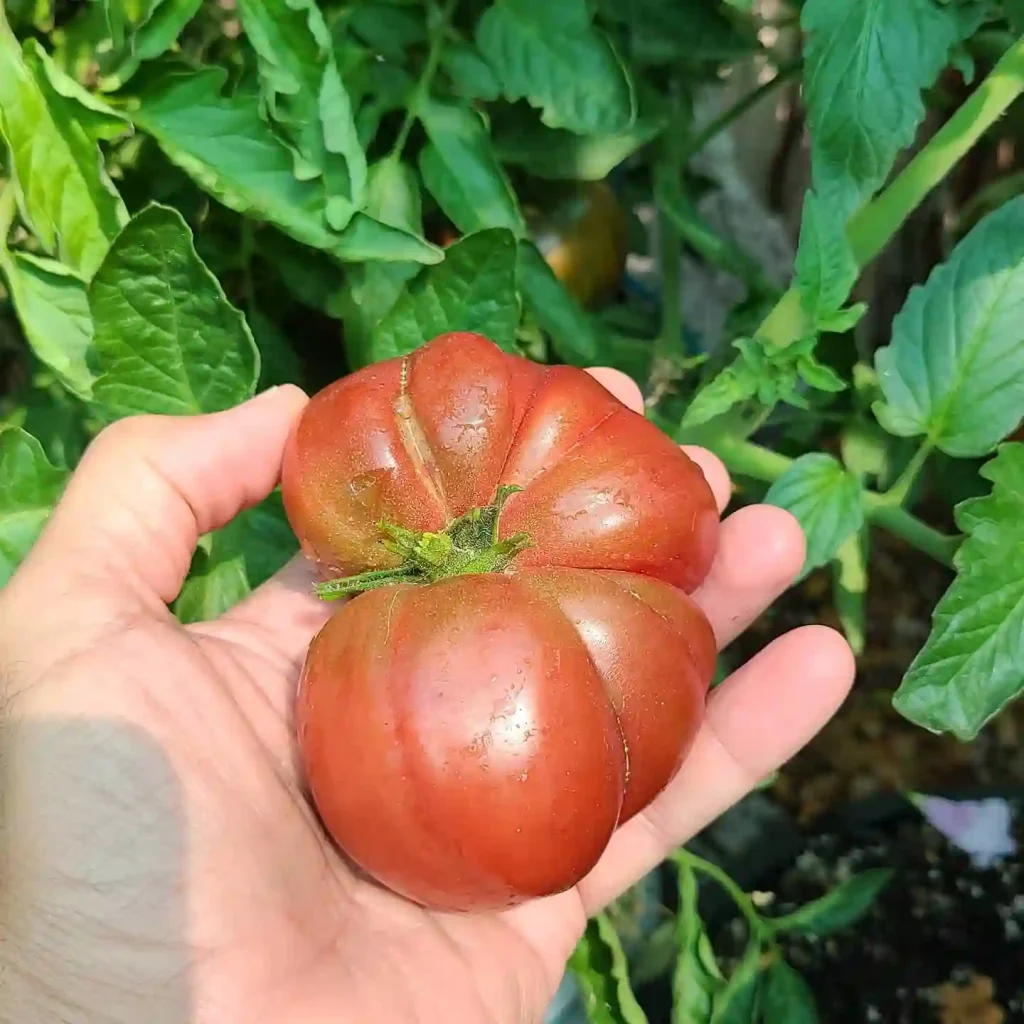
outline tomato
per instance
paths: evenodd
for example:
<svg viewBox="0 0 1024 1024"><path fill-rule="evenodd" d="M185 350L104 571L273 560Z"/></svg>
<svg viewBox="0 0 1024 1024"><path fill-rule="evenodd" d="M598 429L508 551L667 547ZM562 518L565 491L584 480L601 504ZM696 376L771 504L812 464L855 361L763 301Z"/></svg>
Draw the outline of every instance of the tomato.
<svg viewBox="0 0 1024 1024"><path fill-rule="evenodd" d="M557 278L584 308L595 307L612 294L621 281L626 266L629 249L629 231L626 211L607 181L573 183L570 191L543 205L525 204L524 211L530 234ZM431 241L446 247L459 240L462 235L453 227L447 224L443 229L430 233Z"/></svg>
<svg viewBox="0 0 1024 1024"><path fill-rule="evenodd" d="M605 181L580 184L568 199L552 209L536 212L528 208L526 212L532 236L557 277L584 307L596 306L619 286L626 264L629 246L626 214L612 189Z"/></svg>
<svg viewBox="0 0 1024 1024"><path fill-rule="evenodd" d="M314 395L289 440L283 470L284 505L303 549L321 568L323 594L361 592L338 609L311 644L301 675L296 711L299 749L314 803L328 832L351 859L380 883L422 905L452 910L494 909L565 890L592 869L616 827L648 805L674 775L696 737L714 668L715 642L709 622L689 595L708 572L717 542L718 518L714 499L700 469L657 428L621 404L588 374L571 367L544 367L510 355L475 334L439 336L406 358L371 365Z"/></svg>

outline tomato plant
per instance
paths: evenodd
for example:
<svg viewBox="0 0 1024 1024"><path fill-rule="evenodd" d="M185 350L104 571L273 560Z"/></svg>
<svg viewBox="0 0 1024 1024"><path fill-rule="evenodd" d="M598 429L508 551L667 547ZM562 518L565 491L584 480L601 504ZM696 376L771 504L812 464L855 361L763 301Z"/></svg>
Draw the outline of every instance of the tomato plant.
<svg viewBox="0 0 1024 1024"><path fill-rule="evenodd" d="M319 587L322 595L360 594L333 616L312 644L299 688L299 734L312 792L325 823L342 847L368 872L415 901L447 909L488 910L566 889L593 868L616 826L646 806L669 781L695 738L716 658L711 625L688 595L705 577L714 554L718 525L716 504L702 473L674 443L581 370L542 366L503 352L478 334L441 335L407 357L376 364L321 390L306 408L288 447L283 476L284 503L303 548L325 572L346 574Z"/></svg>
<svg viewBox="0 0 1024 1024"><path fill-rule="evenodd" d="M434 678L441 654L427 642L466 627L453 684L485 727L503 706L505 670L478 674L486 637L536 650L530 693L552 695L546 653L574 601L622 623L621 579L643 580L644 602L669 594L680 617L711 553L711 529L681 530L677 506L700 492L677 444L703 443L727 465L741 498L789 508L808 536L806 569L831 583L835 613L856 651L871 651L872 551L882 533L948 567L950 585L891 699L897 712L926 729L969 741L1024 690L1024 585L1018 559L1024 515L1024 341L1024 212L1020 101L1024 88L1024 5L1018 0L477 0L99 0L86 4L9 0L0 14L0 585L27 554L85 447L103 424L126 415L212 413L285 381L318 393L290 451L283 497L306 550L322 567L326 591L359 593L333 619L311 653L306 698L332 677L371 701L359 660L376 650L409 695L417 671ZM684 850L672 862L681 887L676 929L661 953L674 963L676 1017L691 1021L813 1019L772 942L779 928L717 869ZM668 771L669 751L685 749L684 712L648 737L651 776L625 772L622 744L598 751L616 696L581 630L559 644L581 669L545 716L592 714L588 818L563 791L531 802L530 836L551 830L545 864L514 863L517 839L509 838L506 880L472 878L493 904L564 885ZM399 792L354 764L329 789L340 834L364 791L389 809L341 838L396 887L457 904L459 852L438 860L439 829L450 835L470 798L425 747ZM298 547L279 492L202 542L174 611L184 622L218 616L270 576ZM592 923L571 964L593 1019L640 1020L627 957L604 916ZM607 463L585 442L536 479L527 472L548 427L565 440L615 404L575 367L614 365L641 384L648 422L617 412L602 426ZM750 927L751 949L729 973L717 962L697 911L696 874L727 889ZM642 532L588 512L567 522L558 501L586 490L578 469L628 497ZM408 715L446 751L470 748L434 704L407 704ZM542 792L545 774L531 765L527 780L490 793L498 836L514 836L511 792ZM819 914L849 922L878 890L871 876L817 905ZM486 335L500 350L463 340L442 363L429 340L455 331ZM767 219L794 225L781 250L754 244ZM701 305L723 278L731 289L718 317L701 317ZM386 838L415 849L402 878ZM464 850L464 859L498 864L495 850ZM698 654L686 662L702 687L707 665ZM381 748L381 731L350 740Z"/></svg>

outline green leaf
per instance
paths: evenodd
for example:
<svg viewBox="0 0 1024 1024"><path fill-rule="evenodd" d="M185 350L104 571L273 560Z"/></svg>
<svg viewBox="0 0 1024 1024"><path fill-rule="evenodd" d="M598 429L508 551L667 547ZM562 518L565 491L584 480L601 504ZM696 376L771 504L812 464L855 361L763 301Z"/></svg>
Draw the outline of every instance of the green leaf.
<svg viewBox="0 0 1024 1024"><path fill-rule="evenodd" d="M849 212L842 205L821 200L814 191L808 191L805 197L796 262L796 284L799 289L802 304L818 325L828 322L844 304L859 275L859 267L846 234L846 219Z"/></svg>
<svg viewBox="0 0 1024 1024"><path fill-rule="evenodd" d="M827 936L852 925L864 915L884 888L889 884L894 876L893 869L881 868L867 870L854 875L829 892L786 916L768 920L775 933L792 932L819 937Z"/></svg>
<svg viewBox="0 0 1024 1024"><path fill-rule="evenodd" d="M378 1L368 2L363 1L352 6L348 19L348 26L381 55L394 58L403 58L406 48L425 41L427 37L426 24L423 11L413 6Z"/></svg>
<svg viewBox="0 0 1024 1024"><path fill-rule="evenodd" d="M9 253L0 246L0 265L26 339L36 356L55 373L66 388L80 398L87 399L91 396L93 379L87 360L93 337L93 329L84 282L60 263L23 253Z"/></svg>
<svg viewBox="0 0 1024 1024"><path fill-rule="evenodd" d="M819 1019L814 995L802 976L782 959L776 959L766 972L764 978L762 1006L762 1019L765 1024L817 1024Z"/></svg>
<svg viewBox="0 0 1024 1024"><path fill-rule="evenodd" d="M525 306L538 325L548 334L555 352L563 360L573 365L590 366L598 360L602 348L601 337L597 326L558 278L532 241L521 240L519 244L519 257L518 270Z"/></svg>
<svg viewBox="0 0 1024 1024"><path fill-rule="evenodd" d="M339 238L334 248L334 254L344 262L385 261L409 261L430 265L441 262L444 258L444 250L407 231L383 223L364 213L357 213Z"/></svg>
<svg viewBox="0 0 1024 1024"><path fill-rule="evenodd" d="M526 232L514 193L495 156L489 135L480 116L474 111L455 104L428 99L420 106L419 113L430 142L420 153L420 169L425 185L449 219L463 232L494 228L506 228L520 235Z"/></svg>
<svg viewBox="0 0 1024 1024"><path fill-rule="evenodd" d="M162 0L146 22L137 28L130 42L130 46L100 61L102 76L100 84L105 91L112 91L121 87L131 79L143 62L153 60L170 50L186 27L199 11L203 0Z"/></svg>
<svg viewBox="0 0 1024 1024"><path fill-rule="evenodd" d="M720 4L703 0L681 4L676 0L631 0L627 3L617 0L599 0L598 8L604 17L631 28L632 58L643 64L683 63L732 61L748 55L756 48L756 39L740 31L736 19L730 18Z"/></svg>
<svg viewBox="0 0 1024 1024"><path fill-rule="evenodd" d="M441 65L448 74L455 94L463 98L490 101L498 99L501 93L501 87L492 69L474 45L461 41L449 41L441 53Z"/></svg>
<svg viewBox="0 0 1024 1024"><path fill-rule="evenodd" d="M252 396L259 371L259 354L242 314L228 303L218 282L195 253L190 230L177 211L153 204L136 215L123 230L90 284L88 297L95 328L93 359L98 376L93 389L94 400L104 415L113 418L138 413L193 414L227 409Z"/></svg>
<svg viewBox="0 0 1024 1024"><path fill-rule="evenodd" d="M984 218L955 249L947 262L933 270L925 285L914 288L893 324L892 344L878 351L875 362L885 402L874 407L883 428L902 437L925 435L932 444L953 457L973 457L987 454L1024 419L1024 197L1018 197Z"/></svg>
<svg viewBox="0 0 1024 1024"><path fill-rule="evenodd" d="M756 1013L762 969L760 944L756 941L749 941L743 958L724 986L720 989L715 998L710 1024L750 1024L757 1020Z"/></svg>
<svg viewBox="0 0 1024 1024"><path fill-rule="evenodd" d="M331 228L340 232L363 205L367 175L366 157L358 138L351 103L334 58L333 42L321 13L314 0L239 0L239 9L248 39L258 55L262 92L268 115L296 152L296 177L321 177L326 195L326 215Z"/></svg>
<svg viewBox="0 0 1024 1024"><path fill-rule="evenodd" d="M516 260L516 243L511 233L503 229L492 229L466 236L449 248L443 264L427 270L411 283L373 333L371 343L372 359L376 361L406 354L440 334L455 331L472 331L483 335L508 351L514 351L515 334L520 315L515 286Z"/></svg>
<svg viewBox="0 0 1024 1024"><path fill-rule="evenodd" d="M679 909L676 921L676 931L678 955L672 980L673 1003L672 1012L672 1024L706 1024L710 1019L716 995L724 986L724 980L718 965L698 907L698 882L694 869L684 862L678 862Z"/></svg>
<svg viewBox="0 0 1024 1024"><path fill-rule="evenodd" d="M422 205L418 179L414 170L396 158L388 156L378 161L370 168L366 208L367 214L384 224L401 229L415 235L422 235Z"/></svg>
<svg viewBox="0 0 1024 1024"><path fill-rule="evenodd" d="M495 152L501 163L519 165L540 178L598 181L604 179L625 160L660 135L666 123L658 118L643 118L636 121L629 127L619 132L582 136L565 130L551 129L540 123L521 120L495 138Z"/></svg>
<svg viewBox="0 0 1024 1024"><path fill-rule="evenodd" d="M1024 690L1024 444L1002 444L995 458L981 468L981 475L994 483L991 494L963 502L956 510L957 525L969 535L954 557L958 575L934 611L932 634L909 668L892 702L899 713L913 722L935 732L950 732L963 741L973 739L984 725Z"/></svg>
<svg viewBox="0 0 1024 1024"><path fill-rule="evenodd" d="M279 490L256 506L243 512L224 528L205 538L197 550L189 575L175 604L175 613L182 622L211 621L234 606L281 568L298 549L297 541L286 517Z"/></svg>
<svg viewBox="0 0 1024 1024"><path fill-rule="evenodd" d="M647 1019L630 986L626 957L614 928L605 914L600 914L588 922L585 933L570 958L568 965L578 983L588 1021L592 1024L647 1024Z"/></svg>
<svg viewBox="0 0 1024 1024"><path fill-rule="evenodd" d="M268 221L296 240L350 262L362 259L398 259L434 264L444 257L440 249L408 233L383 225L364 214L356 214L343 233L332 231L326 219L326 193L319 181L299 181L294 177L292 155L261 117L256 97L240 91L229 97L219 95L227 74L220 67L197 70L168 64L154 70L139 90L130 115L136 124L155 138L167 157L220 202L239 213Z"/></svg>
<svg viewBox="0 0 1024 1024"><path fill-rule="evenodd" d="M421 269L416 263L388 262L369 262L351 266L334 305L333 312L344 321L344 342L348 364L355 369L374 362L372 339L379 325L394 306L408 283Z"/></svg>
<svg viewBox="0 0 1024 1024"><path fill-rule="evenodd" d="M934 83L947 63L951 48L960 38L961 26L953 5L941 6L932 0L806 0L800 20L808 38L805 53L804 95L810 126L814 188L825 204L838 202L844 216L883 184L899 152L911 143L925 112L921 92Z"/></svg>
<svg viewBox="0 0 1024 1024"><path fill-rule="evenodd" d="M844 542L861 527L864 521L863 491L858 480L830 456L823 453L812 453L800 457L770 488L764 501L788 510L798 519L807 539L807 551L803 570L804 574L834 558Z"/></svg>
<svg viewBox="0 0 1024 1024"><path fill-rule="evenodd" d="M738 360L723 369L697 392L684 414L680 425L684 430L704 424L721 415L740 403L753 398L757 392L757 381L755 376L747 371L744 363Z"/></svg>
<svg viewBox="0 0 1024 1024"><path fill-rule="evenodd" d="M8 147L7 165L18 190L22 215L46 250L86 277L94 271L128 214L104 170L98 145L78 120L83 109L77 101L56 91L50 78L62 74L50 65L37 41L28 40L23 54L0 9L0 134Z"/></svg>
<svg viewBox="0 0 1024 1024"><path fill-rule="evenodd" d="M626 129L636 116L636 98L632 81L607 38L592 25L585 0L503 0L490 6L478 23L477 44L497 74L506 98L513 102L525 97L531 105L541 110L544 123L553 128L565 128L579 134L615 133Z"/></svg>
<svg viewBox="0 0 1024 1024"><path fill-rule="evenodd" d="M9 251L6 243L15 213L14 190L10 187L0 190L0 279L6 280L8 292L28 344L40 361L54 372L65 387L83 400L90 398L93 378L86 360L93 332L84 283L61 263L25 253Z"/></svg>
<svg viewBox="0 0 1024 1024"><path fill-rule="evenodd" d="M67 478L67 473L51 465L37 440L20 428L0 428L0 588L6 583L35 542L59 497Z"/></svg>

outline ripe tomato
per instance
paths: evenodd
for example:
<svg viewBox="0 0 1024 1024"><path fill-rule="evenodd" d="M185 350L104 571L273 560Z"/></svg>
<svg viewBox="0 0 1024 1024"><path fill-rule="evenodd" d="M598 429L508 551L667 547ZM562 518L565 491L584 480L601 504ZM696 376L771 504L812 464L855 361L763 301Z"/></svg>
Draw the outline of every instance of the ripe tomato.
<svg viewBox="0 0 1024 1024"><path fill-rule="evenodd" d="M453 334L437 338L407 358L372 365L326 388L309 402L289 443L283 470L284 504L303 549L333 581L322 584L323 595L364 591L339 608L313 641L302 672L296 714L299 745L311 792L326 828L349 857L380 882L420 904L452 910L493 909L567 889L592 869L616 827L646 806L671 779L696 736L714 667L715 645L710 624L688 594L703 580L715 551L718 523L715 501L699 468L653 425L625 407L589 375L568 367L543 367L504 353L479 335Z"/></svg>

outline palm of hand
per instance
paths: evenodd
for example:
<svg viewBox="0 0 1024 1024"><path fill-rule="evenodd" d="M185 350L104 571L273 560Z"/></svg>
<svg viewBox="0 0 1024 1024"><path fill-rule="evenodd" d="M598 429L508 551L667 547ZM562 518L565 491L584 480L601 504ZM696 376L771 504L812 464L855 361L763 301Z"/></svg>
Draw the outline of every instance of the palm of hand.
<svg viewBox="0 0 1024 1024"><path fill-rule="evenodd" d="M307 570L296 562L217 622L182 628L165 609L183 579L198 535L221 524L274 487L285 435L303 399L288 390L230 412L187 422L151 420L126 425L87 458L34 554L6 591L5 637L25 671L11 705L20 737L12 755L30 783L36 757L53 766L59 742L33 743L25 724L55 717L115 724L62 750L59 794L38 785L10 802L10 832L50 859L45 876L104 884L87 917L72 907L81 935L64 934L74 987L121 956L138 985L137 1002L151 1021L283 1022L443 1020L454 1023L539 1021L586 919L806 741L840 701L852 676L848 649L831 631L809 628L777 641L714 694L706 728L682 772L652 807L617 833L601 863L578 889L492 916L429 914L358 876L326 840L302 789L291 738L290 707L303 652L328 611L310 596ZM802 540L792 521L780 511L756 507L736 514L723 525L721 556L699 597L723 645L787 585L802 561ZM12 859L11 892L23 888L31 905L41 872L30 855ZM44 610L33 596L59 569L78 580ZM729 483L715 460L700 456L723 506ZM176 987L178 1012L156 1013L152 993ZM47 796L63 806L44 829L36 826ZM54 642L56 624L74 619L77 625ZM94 527L87 544L81 540L82 521ZM124 514L97 518L97 509L119 510ZM240 469L258 453L261 466Z"/></svg>

